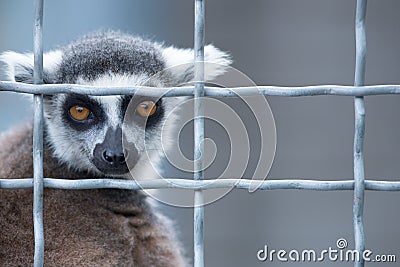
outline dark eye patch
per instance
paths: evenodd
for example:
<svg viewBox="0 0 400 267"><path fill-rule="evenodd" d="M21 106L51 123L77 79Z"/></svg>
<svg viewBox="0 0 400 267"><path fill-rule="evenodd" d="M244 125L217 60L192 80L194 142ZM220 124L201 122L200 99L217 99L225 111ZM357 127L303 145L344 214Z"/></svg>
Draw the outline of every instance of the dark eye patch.
<svg viewBox="0 0 400 267"><path fill-rule="evenodd" d="M123 112L121 113L125 116L126 112L131 112L130 113L129 119L131 119L136 123L140 125L142 125L146 124L146 129L154 127L163 117L164 115L164 109L162 103L162 99L155 98L135 95L136 96L123 96L121 107ZM156 103L157 108L155 113L147 118L144 118L138 115L134 115L136 107L140 104L140 103L146 101L152 101ZM131 101L132 101L132 105L129 105ZM128 111L128 105L130 110Z"/></svg>
<svg viewBox="0 0 400 267"><path fill-rule="evenodd" d="M93 127L100 127L104 124L106 115L100 104L96 100L92 99L85 95L73 94L67 95L67 97L63 105L63 121L74 129L78 131L85 131ZM71 118L69 111L71 107L76 105L83 106L90 110L90 114L86 120L82 121L77 121Z"/></svg>

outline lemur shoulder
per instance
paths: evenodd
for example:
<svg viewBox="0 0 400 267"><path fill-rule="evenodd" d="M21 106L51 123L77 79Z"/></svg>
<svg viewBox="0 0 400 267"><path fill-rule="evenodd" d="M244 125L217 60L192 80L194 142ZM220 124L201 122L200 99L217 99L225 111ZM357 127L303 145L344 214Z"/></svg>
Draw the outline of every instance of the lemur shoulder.
<svg viewBox="0 0 400 267"><path fill-rule="evenodd" d="M143 191L112 189L82 190L65 190L44 188L45 265L54 266L185 266L189 264L178 242L171 222L153 208ZM111 177L131 179L141 175L137 169L146 164L144 141L151 147L159 145L164 118L179 104L180 98L163 98L159 99L137 96L95 96L71 94L44 95L45 136L44 153L44 177L77 179ZM193 80L193 51L189 49L180 49L149 41L130 35L113 31L103 31L88 35L61 49L44 54L44 83L70 83L87 85L118 86L177 86ZM33 189L6 190L0 188L0 266L28 266L33 264L34 246L32 209ZM32 125L29 123L12 128L0 136L0 178L16 179L33 177L32 152ZM33 54L21 54L13 52L4 52L0 58L5 63L9 80L27 83L33 83ZM223 73L230 62L229 55L210 45L205 47L205 60L219 64L206 72L205 79L210 80ZM122 132L123 120L129 105L133 105L133 123L128 131ZM124 137L133 145L131 150L125 152L121 143ZM132 161L133 170L129 170L126 162L128 157ZM169 134L174 134L173 128L168 128Z"/></svg>

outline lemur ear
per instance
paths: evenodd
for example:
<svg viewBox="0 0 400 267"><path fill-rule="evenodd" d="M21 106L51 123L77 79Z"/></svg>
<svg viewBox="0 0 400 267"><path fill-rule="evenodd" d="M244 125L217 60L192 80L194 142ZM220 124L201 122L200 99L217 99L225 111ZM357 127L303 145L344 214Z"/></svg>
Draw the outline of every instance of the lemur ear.
<svg viewBox="0 0 400 267"><path fill-rule="evenodd" d="M8 80L12 81L32 84L34 82L33 80L34 58L32 53L17 53L12 51L8 51L0 55L0 61L6 64L6 69L5 73ZM44 83L56 83L56 72L61 61L62 57L62 52L59 50L44 53L43 58L43 75Z"/></svg>
<svg viewBox="0 0 400 267"><path fill-rule="evenodd" d="M180 84L188 82L193 81L194 77L194 67L193 63L194 57L194 53L193 49L181 49L171 46L163 49L163 56L166 62L166 66L171 73L174 78L176 83ZM221 75L226 72L228 68L232 61L228 53L224 52L212 45L207 45L204 49L205 73L205 81L210 81Z"/></svg>

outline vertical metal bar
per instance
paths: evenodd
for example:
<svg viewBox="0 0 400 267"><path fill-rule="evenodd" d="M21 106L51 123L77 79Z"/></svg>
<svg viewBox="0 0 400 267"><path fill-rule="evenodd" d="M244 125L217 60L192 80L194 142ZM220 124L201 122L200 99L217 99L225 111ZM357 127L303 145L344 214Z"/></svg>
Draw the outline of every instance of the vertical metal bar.
<svg viewBox="0 0 400 267"><path fill-rule="evenodd" d="M204 109L202 97L204 96L204 38L205 20L205 4L204 0L195 0L195 19L194 54L194 74L195 79L194 98L194 180L202 180L204 176L203 169L203 159L202 155L204 150ZM195 190L194 195L194 267L204 267L204 217L204 198L202 190Z"/></svg>
<svg viewBox="0 0 400 267"><path fill-rule="evenodd" d="M34 95L34 111L33 144L34 194L33 209L34 231L35 243L34 266L36 267L43 266L44 262L44 239L43 216L43 95ZM43 0L34 0L35 19L34 24L34 83L39 84L43 83L43 54L42 37L43 15Z"/></svg>
<svg viewBox="0 0 400 267"><path fill-rule="evenodd" d="M363 97L355 97L354 101L355 117L354 153L354 178L355 182L354 191L353 216L355 239L355 247L361 254L365 249L365 242L363 220L363 212L365 188L364 163L363 151L365 130L365 103ZM356 39L356 54L355 77L354 86L363 86L365 80L366 58L366 32L365 23L367 0L357 0L355 27ZM360 261L356 261L354 265L356 267L364 267L364 259L360 256Z"/></svg>

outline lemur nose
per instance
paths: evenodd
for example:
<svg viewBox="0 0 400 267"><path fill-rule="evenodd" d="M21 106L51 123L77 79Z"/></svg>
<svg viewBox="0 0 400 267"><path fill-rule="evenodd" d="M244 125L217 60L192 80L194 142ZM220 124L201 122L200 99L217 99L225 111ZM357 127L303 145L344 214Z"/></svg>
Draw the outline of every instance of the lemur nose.
<svg viewBox="0 0 400 267"><path fill-rule="evenodd" d="M117 164L121 164L125 163L125 157L123 153L117 153L113 151L107 151L107 150L103 152L103 159L108 163L112 165Z"/></svg>

